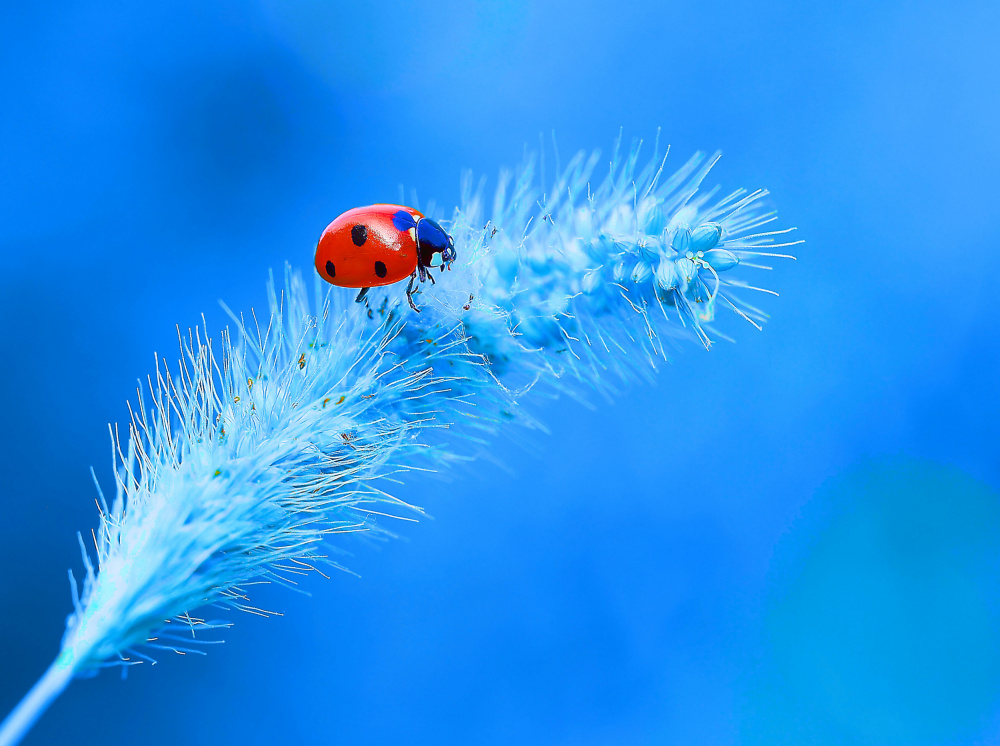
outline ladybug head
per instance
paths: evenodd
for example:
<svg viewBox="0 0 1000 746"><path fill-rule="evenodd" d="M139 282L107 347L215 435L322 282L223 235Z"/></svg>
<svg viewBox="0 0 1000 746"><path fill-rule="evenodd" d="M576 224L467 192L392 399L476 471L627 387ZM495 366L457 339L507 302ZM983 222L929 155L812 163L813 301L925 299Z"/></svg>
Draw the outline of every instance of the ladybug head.
<svg viewBox="0 0 1000 746"><path fill-rule="evenodd" d="M429 266L431 256L435 253L439 253L441 257L441 265L442 271L446 266L450 269L450 264L456 260L456 254L452 237L434 220L427 218L422 218L417 222L416 233L419 252L427 258L423 260L424 266Z"/></svg>
<svg viewBox="0 0 1000 746"><path fill-rule="evenodd" d="M455 249L453 238L449 235L447 235L447 245L441 253L442 255L442 264L447 266L450 271L451 268L451 264L456 260L457 256Z"/></svg>

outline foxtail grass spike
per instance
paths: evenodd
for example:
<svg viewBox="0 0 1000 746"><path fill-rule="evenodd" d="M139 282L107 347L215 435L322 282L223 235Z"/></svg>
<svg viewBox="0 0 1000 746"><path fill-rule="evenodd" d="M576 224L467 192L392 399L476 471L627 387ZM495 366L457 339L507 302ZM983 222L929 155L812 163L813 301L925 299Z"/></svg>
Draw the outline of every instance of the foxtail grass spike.
<svg viewBox="0 0 1000 746"><path fill-rule="evenodd" d="M547 184L536 183L534 158L501 175L491 202L469 175L463 179L461 207L438 218L455 239L458 257L453 269L417 294L423 312L411 312L399 287L374 288L363 303L354 303L354 291L326 286L315 273L290 270L269 282L269 311L260 316L230 313L231 326L213 341L204 327L181 334L179 363L158 359L124 427L111 429L116 482L107 496L98 485L99 528L80 539L84 568L81 584L71 576L73 606L56 662L0 727L0 746L16 743L73 677L106 666L153 662L161 652L202 653L230 623L209 618L204 609L271 613L254 606L245 589L266 580L294 587L302 576L334 565L327 550L340 533L364 531L385 536L390 517L413 518L421 511L406 502L398 483L409 471L437 470L477 455L503 425L543 427L522 405L537 392L585 397L594 390L607 397L633 378L650 375L684 339L709 347L722 337L722 315L759 328L766 315L749 301L760 290L750 275L766 259L786 257L787 231L769 229L776 216L764 207L766 191L702 189L702 183L719 157L696 154L670 176L658 151L641 167L639 142L626 152L617 144L605 176L595 183L601 155L579 153Z"/></svg>

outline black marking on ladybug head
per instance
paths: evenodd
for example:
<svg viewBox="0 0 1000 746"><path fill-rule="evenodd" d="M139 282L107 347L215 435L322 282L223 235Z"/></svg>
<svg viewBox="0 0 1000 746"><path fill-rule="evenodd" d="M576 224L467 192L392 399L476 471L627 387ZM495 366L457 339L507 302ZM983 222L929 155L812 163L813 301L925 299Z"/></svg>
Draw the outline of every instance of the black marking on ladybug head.
<svg viewBox="0 0 1000 746"><path fill-rule="evenodd" d="M327 261L325 265L326 272L331 278L335 278L335 264L331 261Z"/></svg>
<svg viewBox="0 0 1000 746"><path fill-rule="evenodd" d="M387 274L387 268L385 264L380 261L376 261L374 267L376 275L380 278L384 278Z"/></svg>
<svg viewBox="0 0 1000 746"><path fill-rule="evenodd" d="M367 226L363 224L357 224L351 228L351 237L354 244L359 247L363 246L367 238Z"/></svg>
<svg viewBox="0 0 1000 746"><path fill-rule="evenodd" d="M455 260L454 242L440 224L430 218L423 218L417 222L416 238L418 247L418 257L419 263L426 267L431 265L432 258L435 253L441 254L442 267Z"/></svg>
<svg viewBox="0 0 1000 746"><path fill-rule="evenodd" d="M423 218L417 224L417 241L419 246L426 251L437 252L443 252L447 246L448 235L436 221L428 218Z"/></svg>

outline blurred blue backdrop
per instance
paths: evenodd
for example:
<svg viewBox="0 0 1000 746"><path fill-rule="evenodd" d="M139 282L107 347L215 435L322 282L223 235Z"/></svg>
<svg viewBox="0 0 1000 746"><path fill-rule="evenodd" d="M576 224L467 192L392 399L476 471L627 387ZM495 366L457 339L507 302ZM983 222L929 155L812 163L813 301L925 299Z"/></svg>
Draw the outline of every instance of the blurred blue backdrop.
<svg viewBox="0 0 1000 746"><path fill-rule="evenodd" d="M268 587L255 599L285 616L265 621L245 614L207 658L167 658L122 680L113 672L73 684L27 739L28 744L220 743L655 744L956 744L1000 742L1000 386L1000 210L1000 54L995 50L1000 8L995 2L762 2L474 2L360 4L301 0L201 3L4 3L0 8L0 647L0 711L7 712L54 657L70 601L65 569L81 567L75 535L97 522L89 466L111 480L105 423L126 418L125 400L153 366L153 351L173 357L177 324L225 325L217 298L240 310L263 305L267 268L308 264L320 229L348 206L398 199L400 183L445 207L456 203L461 169L493 175L554 129L564 154L662 130L676 167L696 149L725 151L713 178L726 186L769 187L785 226L796 224L807 244L763 282L781 293L764 332L730 322L739 344L687 349L649 385L591 412L567 400L536 406L553 433L534 440L539 456L508 440L495 445L496 460L450 482L411 479L402 495L435 515L383 547L349 543L351 575L309 580L310 598Z"/></svg>

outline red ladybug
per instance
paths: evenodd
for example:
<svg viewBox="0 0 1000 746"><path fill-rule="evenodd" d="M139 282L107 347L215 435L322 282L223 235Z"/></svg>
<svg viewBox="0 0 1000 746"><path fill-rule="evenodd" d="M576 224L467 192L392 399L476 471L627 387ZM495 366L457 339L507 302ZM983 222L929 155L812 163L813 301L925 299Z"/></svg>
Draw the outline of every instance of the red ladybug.
<svg viewBox="0 0 1000 746"><path fill-rule="evenodd" d="M361 302L371 287L389 285L409 277L406 294L410 307L419 312L412 297L414 283L417 278L422 282L429 278L434 282L433 276L429 273L434 255L440 254L440 270L449 269L456 256L453 240L436 221L425 217L413 208L390 204L378 204L349 210L329 224L318 241L315 257L315 266L321 277L335 286L361 288L356 301Z"/></svg>

